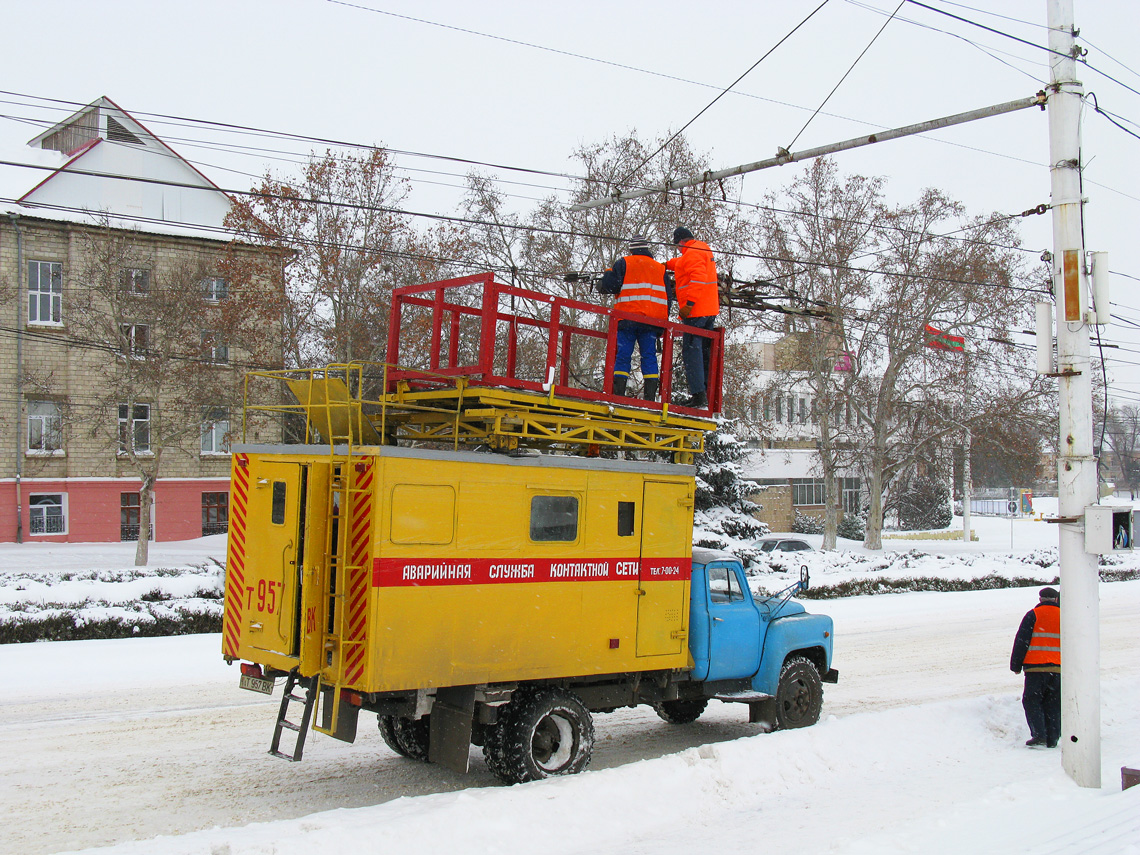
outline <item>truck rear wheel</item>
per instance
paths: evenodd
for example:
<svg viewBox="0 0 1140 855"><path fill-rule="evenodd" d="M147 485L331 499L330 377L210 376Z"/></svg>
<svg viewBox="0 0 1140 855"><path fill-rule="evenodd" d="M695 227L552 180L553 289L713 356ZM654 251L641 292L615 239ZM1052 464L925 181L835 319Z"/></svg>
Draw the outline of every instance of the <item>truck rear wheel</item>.
<svg viewBox="0 0 1140 855"><path fill-rule="evenodd" d="M394 716L379 716L379 727L381 735L387 745L395 752L410 759L423 762L428 762L430 726L430 716L425 716L417 720Z"/></svg>
<svg viewBox="0 0 1140 855"><path fill-rule="evenodd" d="M708 700L704 698L696 699L664 701L652 705L654 709L660 718L672 724L684 724L691 723L697 720L707 707Z"/></svg>
<svg viewBox="0 0 1140 855"><path fill-rule="evenodd" d="M378 728L384 742L392 751L402 756L407 756L397 739L395 733L394 724L395 716L387 715L378 715Z"/></svg>
<svg viewBox="0 0 1140 855"><path fill-rule="evenodd" d="M790 729L811 726L818 722L821 712L823 697L822 681L815 665L808 658L801 656L789 657L782 667L776 694L776 711L777 725L779 729Z"/></svg>
<svg viewBox="0 0 1140 855"><path fill-rule="evenodd" d="M512 784L581 772L588 764L592 753L594 731L590 713L577 697L566 691L555 689L540 689L533 691L516 693L515 700L501 711L499 722L487 731L483 752L489 768L501 781Z"/></svg>

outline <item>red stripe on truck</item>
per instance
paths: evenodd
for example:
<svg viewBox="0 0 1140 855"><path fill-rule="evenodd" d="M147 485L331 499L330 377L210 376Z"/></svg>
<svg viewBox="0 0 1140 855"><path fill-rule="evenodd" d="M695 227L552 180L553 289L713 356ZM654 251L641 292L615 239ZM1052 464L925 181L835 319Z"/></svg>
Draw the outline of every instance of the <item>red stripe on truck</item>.
<svg viewBox="0 0 1140 855"><path fill-rule="evenodd" d="M469 559L375 558L373 564L372 587L441 586L564 581L688 581L691 577L691 558L511 559Z"/></svg>

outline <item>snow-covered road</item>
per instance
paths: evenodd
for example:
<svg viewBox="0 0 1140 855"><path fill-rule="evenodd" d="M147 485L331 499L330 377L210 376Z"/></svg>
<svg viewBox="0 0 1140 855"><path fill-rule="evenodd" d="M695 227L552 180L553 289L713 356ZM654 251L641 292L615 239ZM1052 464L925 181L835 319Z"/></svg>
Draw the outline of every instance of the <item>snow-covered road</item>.
<svg viewBox="0 0 1140 855"><path fill-rule="evenodd" d="M355 746L313 735L302 763L291 764L266 755L277 701L237 689L237 671L222 664L217 635L174 638L0 646L0 671L9 679L0 706L0 813L0 851L36 855L213 828L300 817L334 808L376 805L403 797L498 785L476 756L468 777L398 758L384 746L374 727L364 726ZM827 689L824 715L838 717L946 700L1018 694L1021 680L1008 671L1008 649L1021 614L1035 603L1034 589L943 594L923 593L808 603L809 609L831 613L836 621L836 661L842 681ZM597 718L597 744L591 769L605 769L753 734L743 706L714 705L696 725L668 726L647 710L625 710ZM1102 585L1102 663L1106 680L1140 676L1135 627L1140 608L1140 581ZM1017 727L1017 707L1007 702L1001 713ZM789 747L800 734L780 734L753 741L780 739ZM1106 788L1120 785L1106 774Z"/></svg>

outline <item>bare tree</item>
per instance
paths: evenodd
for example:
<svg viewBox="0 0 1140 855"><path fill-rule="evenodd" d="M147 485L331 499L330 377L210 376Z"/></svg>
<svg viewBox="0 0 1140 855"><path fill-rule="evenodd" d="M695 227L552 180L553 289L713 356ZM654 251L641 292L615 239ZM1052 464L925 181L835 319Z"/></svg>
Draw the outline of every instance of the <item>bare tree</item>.
<svg viewBox="0 0 1140 855"><path fill-rule="evenodd" d="M877 246L877 223L883 213L882 180L853 176L842 180L832 161L820 157L781 193L769 195L757 218L754 246L767 268L769 278L785 290L809 301L825 303L836 310L829 319L800 318L797 322L784 317L779 321L794 352L783 360L770 395L790 386L806 387L812 397L818 429L816 445L825 490L824 550L835 549L837 535L841 470L851 462L848 405L853 366L848 364L848 307L868 302L873 288L872 274L855 263ZM772 328L771 317L757 318L760 327Z"/></svg>
<svg viewBox="0 0 1140 855"><path fill-rule="evenodd" d="M1115 459L1115 469L1119 473L1130 492L1131 497L1135 498L1136 491L1140 485L1140 406L1132 404L1114 405L1109 411L1108 418L1105 424L1105 437Z"/></svg>
<svg viewBox="0 0 1140 855"><path fill-rule="evenodd" d="M235 293L220 294L215 288L218 260L204 251L185 251L174 260L159 257L154 238L104 224L83 236L81 282L71 301L69 324L72 334L86 343L87 369L100 378L92 386L97 417L91 420L90 435L102 438L140 479L139 530L135 564L146 565L151 527L149 515L155 484L169 455L198 453L205 424L227 420L241 408L241 378L233 363L240 358L260 366L272 357L272 320L254 315L251 301L240 300Z"/></svg>
<svg viewBox="0 0 1140 855"><path fill-rule="evenodd" d="M395 176L394 165L385 149L377 148L362 152L313 154L297 179L266 175L251 197L237 200L225 222L237 235L236 241L276 250L249 265L245 276L277 279L284 297L281 312L284 351L288 365L299 366L359 360L383 361L392 286L418 280L429 257L421 253L424 244L416 239L398 207L408 194L406 181Z"/></svg>

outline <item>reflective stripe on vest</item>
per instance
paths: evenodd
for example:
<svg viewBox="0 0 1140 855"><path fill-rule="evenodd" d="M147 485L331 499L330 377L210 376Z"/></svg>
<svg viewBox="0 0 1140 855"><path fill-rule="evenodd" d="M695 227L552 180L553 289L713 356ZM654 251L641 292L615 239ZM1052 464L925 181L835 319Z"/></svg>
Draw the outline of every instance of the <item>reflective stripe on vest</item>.
<svg viewBox="0 0 1140 855"><path fill-rule="evenodd" d="M1027 666L1038 665L1061 665L1059 606L1042 604L1034 608L1035 624L1029 647L1023 664Z"/></svg>
<svg viewBox="0 0 1140 855"><path fill-rule="evenodd" d="M626 269L621 291L615 301L615 307L622 311L644 315L657 319L666 319L668 315L668 298L664 280L665 266L649 257L640 255L631 255L624 258Z"/></svg>

